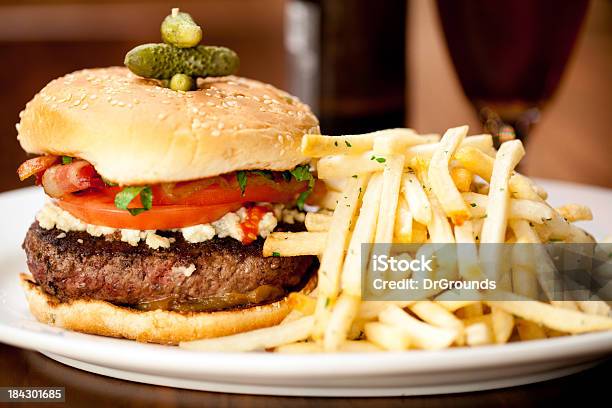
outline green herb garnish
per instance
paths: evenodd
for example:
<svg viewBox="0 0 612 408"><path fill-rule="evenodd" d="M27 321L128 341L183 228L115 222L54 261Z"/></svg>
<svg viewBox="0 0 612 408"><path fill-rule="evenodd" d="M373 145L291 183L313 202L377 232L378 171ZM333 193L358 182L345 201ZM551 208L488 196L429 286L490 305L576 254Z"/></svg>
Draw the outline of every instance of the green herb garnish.
<svg viewBox="0 0 612 408"><path fill-rule="evenodd" d="M130 214L134 216L151 209L152 205L153 196L151 188L148 186L134 186L130 187L126 187L121 191L115 195L114 203L117 208L129 211ZM139 208L128 208L128 206L139 194L143 207Z"/></svg>
<svg viewBox="0 0 612 408"><path fill-rule="evenodd" d="M118 184L104 178L102 178L102 180L106 186L115 187L113 186L118 186Z"/></svg>
<svg viewBox="0 0 612 408"><path fill-rule="evenodd" d="M244 196L247 183L247 175L246 171L238 171L236 174L238 184L240 188L242 196L243 195Z"/></svg>
<svg viewBox="0 0 612 408"><path fill-rule="evenodd" d="M62 164L64 165L69 164L73 162L73 158L69 156L62 156Z"/></svg>
<svg viewBox="0 0 612 408"><path fill-rule="evenodd" d="M346 146L350 148L351 147L352 147L351 143L349 143L349 142L345 140L344 143L345 141Z"/></svg>
<svg viewBox="0 0 612 408"><path fill-rule="evenodd" d="M299 210L302 211L306 200L313 190L315 182L314 178L310 171L309 165L302 165L297 167L290 171L291 175L299 182L308 181L308 189L300 194L296 200L296 204Z"/></svg>
<svg viewBox="0 0 612 408"><path fill-rule="evenodd" d="M273 180L273 174L271 171L267 170L253 170L251 171L253 174L257 174L267 179L272 180Z"/></svg>
<svg viewBox="0 0 612 408"><path fill-rule="evenodd" d="M374 160L378 162L378 163L382 163L386 162L386 159L382 157L371 156L370 160Z"/></svg>
<svg viewBox="0 0 612 408"><path fill-rule="evenodd" d="M280 253L278 252L273 252L272 255L274 257L280 257Z"/></svg>

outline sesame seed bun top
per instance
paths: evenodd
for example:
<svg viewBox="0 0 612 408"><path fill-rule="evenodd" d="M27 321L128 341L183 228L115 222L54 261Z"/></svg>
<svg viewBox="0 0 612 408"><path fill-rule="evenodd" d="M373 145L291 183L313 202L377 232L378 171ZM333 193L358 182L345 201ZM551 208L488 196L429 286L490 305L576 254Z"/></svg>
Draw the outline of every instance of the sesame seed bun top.
<svg viewBox="0 0 612 408"><path fill-rule="evenodd" d="M260 169L271 170L288 170L308 160L299 152L302 134L319 132L318 121L307 106L288 94L270 85L244 78L234 76L199 79L197 91L179 92L159 86L159 81L141 78L121 67L113 67L78 71L52 81L35 96L21 113L18 127L18 141L27 153L64 155L82 158L92 163L101 176L120 185L132 185L184 181L213 176L238 170Z"/></svg>

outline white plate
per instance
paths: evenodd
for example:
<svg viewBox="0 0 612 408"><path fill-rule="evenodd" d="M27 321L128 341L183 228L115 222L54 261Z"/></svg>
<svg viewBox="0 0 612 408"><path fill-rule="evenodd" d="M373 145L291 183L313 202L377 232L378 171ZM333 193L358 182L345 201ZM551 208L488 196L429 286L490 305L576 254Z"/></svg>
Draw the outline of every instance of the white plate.
<svg viewBox="0 0 612 408"><path fill-rule="evenodd" d="M0 213L3 221L0 231L0 258L3 267L0 271L0 341L20 347L38 350L64 364L108 376L140 382L184 388L222 392L283 395L330 396L379 396L416 395L473 391L525 384L563 376L586 368L612 353L612 332L591 334L504 345L430 352L312 355L283 355L267 353L230 354L193 352L175 348L70 332L38 323L29 314L23 294L18 285L18 273L26 270L25 261L20 245L34 214L43 202L43 194L37 189L25 189L0 195ZM542 185L548 190L552 204L579 202L592 206L596 222L585 223L584 227L600 238L612 232L612 219L608 217L612 191L566 183L542 181Z"/></svg>

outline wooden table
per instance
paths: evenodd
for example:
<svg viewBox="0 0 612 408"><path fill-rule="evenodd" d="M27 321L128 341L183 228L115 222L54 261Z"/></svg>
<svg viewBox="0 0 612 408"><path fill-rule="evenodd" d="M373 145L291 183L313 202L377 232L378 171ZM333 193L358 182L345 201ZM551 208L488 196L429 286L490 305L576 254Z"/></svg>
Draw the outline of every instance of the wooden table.
<svg viewBox="0 0 612 408"><path fill-rule="evenodd" d="M451 406L456 407L511 407L548 406L585 403L589 401L602 401L609 398L608 394L609 379L612 375L612 359L584 372L560 379L524 386L498 390L460 394L436 396L392 398L308 398L238 395L182 390L123 381L89 373L65 366L36 352L23 350L0 344L0 386L60 386L66 388L66 403L28 405L28 407L40 406L91 407L99 406L110 407L209 407L213 406L234 407L264 407L268 408L289 406L293 408L330 406L335 407L427 407Z"/></svg>

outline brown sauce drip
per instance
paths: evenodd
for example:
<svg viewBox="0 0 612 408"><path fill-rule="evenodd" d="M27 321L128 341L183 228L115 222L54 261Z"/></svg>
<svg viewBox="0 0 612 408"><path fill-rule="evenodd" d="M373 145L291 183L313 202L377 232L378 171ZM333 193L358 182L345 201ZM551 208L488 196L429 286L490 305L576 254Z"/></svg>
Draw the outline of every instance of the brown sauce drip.
<svg viewBox="0 0 612 408"><path fill-rule="evenodd" d="M179 300L174 296L169 296L153 301L140 303L130 306L141 311L164 310L180 312L209 312L272 302L280 298L285 295L285 289L270 285L263 285L246 293L228 293L221 296L217 296L204 299L192 300Z"/></svg>

